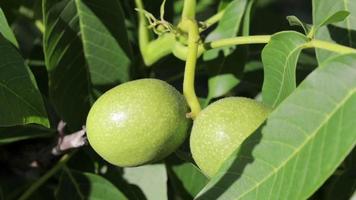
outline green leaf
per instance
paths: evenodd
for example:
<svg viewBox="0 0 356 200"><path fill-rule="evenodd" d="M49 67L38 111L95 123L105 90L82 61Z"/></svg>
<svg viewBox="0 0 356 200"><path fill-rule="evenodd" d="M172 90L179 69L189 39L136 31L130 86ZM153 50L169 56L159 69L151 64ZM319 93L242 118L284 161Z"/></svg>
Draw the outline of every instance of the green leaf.
<svg viewBox="0 0 356 200"><path fill-rule="evenodd" d="M291 94L296 87L296 67L299 55L304 46L304 44L308 42L308 38L304 35L297 32L290 31L282 32L273 35L269 43L265 47L262 52L262 59L264 67L264 80L262 92L263 102L273 107L277 107L283 100Z"/></svg>
<svg viewBox="0 0 356 200"><path fill-rule="evenodd" d="M250 31L251 17L252 9L254 6L256 1L254 0L249 0L246 6L245 15L244 13L243 21L242 34L243 36L247 36L250 35Z"/></svg>
<svg viewBox="0 0 356 200"><path fill-rule="evenodd" d="M288 20L290 26L300 26L304 31L306 35L310 32L311 28L311 25L307 24L308 23L303 22L298 18L297 17L292 15L293 16L287 16L287 20Z"/></svg>
<svg viewBox="0 0 356 200"><path fill-rule="evenodd" d="M97 199L114 200L123 199L121 200L127 199L113 184L104 178L95 174L72 171L66 168L61 177L59 186L56 191L56 199L65 199L69 200L74 199Z"/></svg>
<svg viewBox="0 0 356 200"><path fill-rule="evenodd" d="M54 136L57 131L53 129L43 128L45 127L39 126L31 125L28 125L24 126L4 127L0 127L0 145L7 144L9 143L18 141L32 138L49 137Z"/></svg>
<svg viewBox="0 0 356 200"><path fill-rule="evenodd" d="M122 82L130 80L130 60L131 52L127 37L121 5L115 0L91 1L83 1L79 0L73 1L68 0L54 1L44 0L44 23L46 28L44 35L44 45L46 65L49 72L49 76L50 86L49 90L51 99L57 112L63 120L67 122L70 128L77 129L81 127L85 122L86 116L92 101L103 92Z"/></svg>
<svg viewBox="0 0 356 200"><path fill-rule="evenodd" d="M0 69L0 108L1 112L0 117L0 127L4 127L29 124L34 123L49 127L49 123L41 94L39 91L32 73L25 64L23 59L13 45L0 34L0 56L1 60Z"/></svg>
<svg viewBox="0 0 356 200"><path fill-rule="evenodd" d="M72 130L79 129L85 122L86 116L90 106L90 94L91 90L90 83L90 79L86 62L84 57L83 48L79 32L79 18L76 9L75 2L70 0L55 1L47 0L43 0L44 26L45 24L44 41L43 40L46 66L49 74L49 93L50 99L61 119L65 121Z"/></svg>
<svg viewBox="0 0 356 200"><path fill-rule="evenodd" d="M171 181L172 181L174 186L178 191L178 193L181 193L183 199L185 198L184 197L191 199L205 186L208 181L208 178L194 165L192 163L186 162L187 163L183 163L170 166L169 167L172 173L170 176ZM186 194L183 193L185 192Z"/></svg>
<svg viewBox="0 0 356 200"><path fill-rule="evenodd" d="M236 36L239 31L240 26L243 16L244 12L246 8L247 0L235 0L228 4L228 5L220 21L219 22L217 27L207 36L206 41L207 42L219 39L227 38ZM203 59L206 60L210 60L214 59L218 57L221 50L223 50L225 57L233 52L235 48L229 47L224 48L214 49L208 51L203 54Z"/></svg>
<svg viewBox="0 0 356 200"><path fill-rule="evenodd" d="M349 12L345 10L340 10L342 11L338 11L330 16L326 17L326 19L319 24L318 23L317 27L321 27L329 24L340 22L346 19L346 17L348 17L350 13Z"/></svg>
<svg viewBox="0 0 356 200"><path fill-rule="evenodd" d="M356 145L356 126L355 122L356 104L356 54L339 56L326 62L307 77L295 91L272 112L267 121L267 125L262 128L262 134L260 129L253 134L243 143L238 152L233 154L223 166L215 177L210 181L205 189L198 195L197 199L284 199L293 200L306 199L317 190L320 186L334 171Z"/></svg>
<svg viewBox="0 0 356 200"><path fill-rule="evenodd" d="M18 43L7 21L2 9L0 7L0 33L9 41L14 45L17 47L18 47Z"/></svg>
<svg viewBox="0 0 356 200"><path fill-rule="evenodd" d="M100 88L104 87L104 91L108 88L115 86L120 83L130 80L130 68L132 55L125 26L123 11L120 2L116 0L103 0L99 1L93 0L75 0L77 7L84 50L85 57L88 65L88 69L91 77L91 82L95 88Z"/></svg>
<svg viewBox="0 0 356 200"><path fill-rule="evenodd" d="M341 12L340 17L336 17L336 19L342 19L342 17L346 15L346 11L350 15L343 21L336 23L339 20L331 20L332 24L327 26L321 27L317 30L315 34L315 38L318 39L338 43L347 46L356 48L356 23L352 20L356 18L356 2L352 0L337 1L331 0L313 0L313 24L318 25L323 24L329 18L337 13ZM337 53L324 50L320 49L316 49L316 53L319 63L321 63L327 59L337 54Z"/></svg>
<svg viewBox="0 0 356 200"><path fill-rule="evenodd" d="M132 168L124 168L124 173L123 177L131 184L137 185L143 192L147 199L163 199L161 200L167 199L167 175L165 165L161 164L155 164L153 165L146 165L138 167Z"/></svg>
<svg viewBox="0 0 356 200"><path fill-rule="evenodd" d="M209 103L210 100L214 98L220 97L226 94L236 86L237 86L240 81L240 80L236 78L233 74L221 74L223 75L219 75L209 78L208 82L208 86L209 90L208 96L206 100L206 104Z"/></svg>

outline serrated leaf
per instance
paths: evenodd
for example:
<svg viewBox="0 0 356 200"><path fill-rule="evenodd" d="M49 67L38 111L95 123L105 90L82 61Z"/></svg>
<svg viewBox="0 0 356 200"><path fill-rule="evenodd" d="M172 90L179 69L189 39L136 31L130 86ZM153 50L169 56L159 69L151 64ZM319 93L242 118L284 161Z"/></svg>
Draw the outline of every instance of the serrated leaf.
<svg viewBox="0 0 356 200"><path fill-rule="evenodd" d="M110 88L120 83L130 80L131 51L125 26L123 11L120 2L116 0L103 0L99 1L93 0L75 0L77 7L84 50L84 54L87 62L92 84L96 88Z"/></svg>
<svg viewBox="0 0 356 200"><path fill-rule="evenodd" d="M104 178L95 174L78 172L67 169L63 173L60 182L59 186L56 191L56 199L65 199L69 200L76 199L96 199L115 200L119 200L117 199L123 200L127 199L113 184Z"/></svg>
<svg viewBox="0 0 356 200"><path fill-rule="evenodd" d="M163 200L168 198L167 193L167 174L166 170L165 165L161 164L155 164L153 165L146 165L138 167L130 168L124 168L124 173L123 177L127 180L128 183L138 185L142 191L147 199L161 199Z"/></svg>
<svg viewBox="0 0 356 200"><path fill-rule="evenodd" d="M0 7L0 33L9 41L14 45L17 47L18 47L18 43L8 23L2 9Z"/></svg>
<svg viewBox="0 0 356 200"><path fill-rule="evenodd" d="M78 130L85 122L86 116L90 106L90 94L91 90L88 70L83 51L83 48L79 32L79 18L76 9L75 2L71 0L63 0L59 1L43 0L44 23L45 27L44 38L44 48L45 60L49 78L49 95L53 105L60 118L66 122L72 130Z"/></svg>
<svg viewBox="0 0 356 200"><path fill-rule="evenodd" d="M173 174L170 176L170 180L178 191L178 193L181 193L182 197L183 198L187 199L187 198L191 199L192 198L205 186L208 181L208 179L196 166L191 163L186 162L188 163L175 164L170 166L169 167ZM184 194L185 191L188 194Z"/></svg>
<svg viewBox="0 0 356 200"><path fill-rule="evenodd" d="M49 72L50 92L51 99L57 112L64 121L66 121L71 129L79 129L85 122L86 116L92 101L103 92L120 83L129 80L129 67L131 63L129 57L130 51L121 7L117 0L92 1L68 0L54 1L44 0L44 23L46 28L44 35L44 45L46 65Z"/></svg>
<svg viewBox="0 0 356 200"><path fill-rule="evenodd" d="M298 18L297 17L292 15L293 16L287 16L287 20L288 20L290 26L299 26L303 29L305 34L308 34L309 33L311 29L311 25L307 24L308 23L303 22Z"/></svg>
<svg viewBox="0 0 356 200"><path fill-rule="evenodd" d="M217 175L209 182L207 187L198 195L197 199L252 199L256 200L263 199L284 199L293 200L306 199L317 190L320 186L334 171L356 145L356 125L355 121L356 105L356 54L341 55L328 61L311 73L291 95L276 108L268 118L267 125L253 134L243 143L238 152L233 154L219 171Z"/></svg>
<svg viewBox="0 0 356 200"><path fill-rule="evenodd" d="M228 4L228 5L223 15L216 28L207 36L206 41L207 42L219 39L227 38L236 36L239 30L243 15L246 8L247 0L235 0ZM214 59L218 57L220 51L223 51L225 56L226 56L233 52L235 48L227 47L225 48L213 49L208 51L203 54L203 59L206 60L210 60Z"/></svg>
<svg viewBox="0 0 356 200"><path fill-rule="evenodd" d="M209 78L208 83L208 90L209 88L208 96L206 102L207 104L211 99L215 98L220 97L224 95L234 88L240 81L240 80L236 78L233 74L223 74L219 75Z"/></svg>
<svg viewBox="0 0 356 200"><path fill-rule="evenodd" d="M6 127L20 125L24 125L34 123L49 127L49 123L41 94L37 86L32 73L26 65L25 66L24 60L14 46L0 34L0 56L1 60L0 69L0 127Z"/></svg>
<svg viewBox="0 0 356 200"><path fill-rule="evenodd" d="M337 23L333 23L327 26L321 27L317 30L315 34L315 38L326 41L338 43L347 46L352 47L356 47L356 23L352 20L356 18L356 2L352 0L337 1L331 0L313 0L313 23L317 25L322 23L329 17L341 10L346 11L350 13L348 17L343 21ZM327 59L337 54L337 53L324 50L320 49L316 49L316 53L319 63L321 63Z"/></svg>
<svg viewBox="0 0 356 200"><path fill-rule="evenodd" d="M273 35L269 43L265 47L262 52L262 60L264 67L264 79L262 93L264 103L274 107L278 106L287 96L291 94L296 87L296 69L297 61L304 44L308 42L308 38L304 35L296 32L290 31L282 32Z"/></svg>

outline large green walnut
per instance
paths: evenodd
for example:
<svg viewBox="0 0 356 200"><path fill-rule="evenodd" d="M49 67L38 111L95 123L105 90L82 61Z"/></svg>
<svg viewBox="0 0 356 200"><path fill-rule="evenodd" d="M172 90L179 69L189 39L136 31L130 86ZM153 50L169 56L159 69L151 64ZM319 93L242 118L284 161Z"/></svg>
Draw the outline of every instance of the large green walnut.
<svg viewBox="0 0 356 200"><path fill-rule="evenodd" d="M187 135L187 130L190 122L186 117L187 109L187 105L183 96L174 88L165 82L157 79L142 79L122 84L108 91L97 100L92 107L88 115L86 126L88 139L90 144L99 155L109 162L115 165L124 167L129 166L136 166L156 161L162 159L174 151L183 142Z"/></svg>
<svg viewBox="0 0 356 200"><path fill-rule="evenodd" d="M213 176L218 170L222 164L233 151L240 146L243 141L261 125L271 111L270 108L252 99L240 97L230 97L219 100L210 105L199 114L194 122L190 140L190 145L192 154L195 161L201 170L209 177Z"/></svg>

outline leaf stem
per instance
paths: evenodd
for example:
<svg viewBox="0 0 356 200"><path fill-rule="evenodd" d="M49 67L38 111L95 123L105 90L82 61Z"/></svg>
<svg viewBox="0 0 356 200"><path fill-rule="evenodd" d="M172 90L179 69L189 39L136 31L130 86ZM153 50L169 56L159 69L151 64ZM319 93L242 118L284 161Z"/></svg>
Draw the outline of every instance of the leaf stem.
<svg viewBox="0 0 356 200"><path fill-rule="evenodd" d="M183 84L183 93L192 112L188 115L194 119L201 110L200 104L196 95L194 87L195 75L195 71L198 51L199 41L200 39L198 27L196 21L194 20L187 19L186 22L187 27L189 31L188 34L188 50L185 68Z"/></svg>
<svg viewBox="0 0 356 200"><path fill-rule="evenodd" d="M143 12L138 12L138 18L139 22L138 26L139 30L139 47L141 52L145 52L144 51L152 38L147 27L148 25L148 24ZM135 3L138 9L140 10L144 10L144 6L143 5L142 0L135 0Z"/></svg>
<svg viewBox="0 0 356 200"><path fill-rule="evenodd" d="M74 152L71 154L67 154L63 155L53 168L48 171L41 177L36 181L20 196L19 200L25 200L29 198L33 193L51 177L59 170L61 169L64 164L68 161L73 154Z"/></svg>
<svg viewBox="0 0 356 200"><path fill-rule="evenodd" d="M199 45L198 50L198 57L203 53L208 50L216 48L220 48L230 46L250 44L264 44L269 42L272 36L270 35L257 35L253 36L242 36L224 39L217 40L206 43ZM338 53L356 53L356 49L338 44L325 41L317 40L312 40L304 45L304 48L318 48ZM175 54L179 59L186 60L187 54L187 46L181 46L177 51L176 47L176 50Z"/></svg>
<svg viewBox="0 0 356 200"><path fill-rule="evenodd" d="M270 41L271 37L270 35L258 35L254 36L243 36L230 38L217 40L209 42L210 43L204 43L203 46L202 51L204 51L215 48L219 48L227 46L241 45L246 44L262 44L267 43Z"/></svg>
<svg viewBox="0 0 356 200"><path fill-rule="evenodd" d="M222 10L212 16L203 22L204 26L204 29L201 29L199 30L200 32L210 27L219 21L222 17L225 11L225 10L226 9Z"/></svg>
<svg viewBox="0 0 356 200"><path fill-rule="evenodd" d="M141 51L146 66L150 66L160 59L169 54L172 53L172 49L176 40L174 34L170 33L165 33L156 39L148 43L145 48Z"/></svg>
<svg viewBox="0 0 356 200"><path fill-rule="evenodd" d="M305 48L318 48L323 49L334 52L343 54L348 53L356 53L356 49L349 47L338 44L325 41L317 40L313 40L309 42L305 45Z"/></svg>
<svg viewBox="0 0 356 200"><path fill-rule="evenodd" d="M182 15L182 19L191 19L191 20L195 19L196 5L196 0L184 0L183 10Z"/></svg>

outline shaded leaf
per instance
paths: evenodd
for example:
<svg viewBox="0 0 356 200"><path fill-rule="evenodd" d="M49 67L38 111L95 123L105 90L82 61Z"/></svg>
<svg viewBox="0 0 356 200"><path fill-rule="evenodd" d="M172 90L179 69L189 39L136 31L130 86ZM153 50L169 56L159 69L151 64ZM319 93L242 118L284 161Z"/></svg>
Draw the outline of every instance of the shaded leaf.
<svg viewBox="0 0 356 200"><path fill-rule="evenodd" d="M128 40L127 32L125 27L123 11L120 2L116 0L103 0L99 1L93 0L76 0L80 24L81 34L84 49L84 53L87 63L92 85L103 92L107 89L117 85L118 84L130 80L131 51Z"/></svg>
<svg viewBox="0 0 356 200"><path fill-rule="evenodd" d="M25 64L23 59L13 45L0 34L0 56L1 60L0 69L0 126L7 126L24 125L34 123L49 127L49 123L43 100L32 73Z"/></svg>
<svg viewBox="0 0 356 200"><path fill-rule="evenodd" d="M32 138L45 137L49 137L54 136L57 131L53 129L50 129L39 126L31 125L28 125L24 126L4 127L0 127L0 145L18 141Z"/></svg>
<svg viewBox="0 0 356 200"><path fill-rule="evenodd" d="M311 25L307 24L308 23L303 22L298 18L295 16L287 16L287 20L288 20L290 26L299 26L303 29L305 34L308 34L309 33L311 29Z"/></svg>
<svg viewBox="0 0 356 200"><path fill-rule="evenodd" d="M89 75L83 52L83 48L79 32L79 18L76 9L75 2L70 0L53 1L49 0L43 0L44 26L45 24L44 41L44 48L45 60L49 78L49 95L56 111L59 115L61 119L68 123L69 127L73 130L79 129L85 122L86 116L90 106L90 99L91 89Z"/></svg>
<svg viewBox="0 0 356 200"><path fill-rule="evenodd" d="M124 168L124 173L123 177L131 184L137 185L143 192L147 199L163 199L161 200L167 199L167 175L165 165L161 164L155 164L153 165L146 165L138 167L130 168Z"/></svg>
<svg viewBox="0 0 356 200"><path fill-rule="evenodd" d="M93 1L87 1L75 0L77 1L64 0L57 2L44 0L44 21L46 28L44 36L44 44L46 63L47 68L49 72L50 86L50 96L56 110L62 119L67 122L72 129L77 129L85 123L85 119L91 102L102 93L122 82L130 80L131 51L128 40L121 6L119 2L115 0Z"/></svg>
<svg viewBox="0 0 356 200"><path fill-rule="evenodd" d="M356 47L356 23L352 20L356 18L356 2L352 0L337 1L331 0L313 0L313 24L318 25L323 24L329 17L340 11L345 13L346 16L346 11L351 14L343 21L336 23L333 23L337 21L331 20L332 24L327 26L321 27L317 30L315 34L315 38L318 39L337 43L351 47ZM337 54L337 53L324 50L320 49L316 49L316 53L319 63L321 63L332 56ZM341 17L338 19L342 19L342 15Z"/></svg>
<svg viewBox="0 0 356 200"><path fill-rule="evenodd" d="M2 9L0 7L0 33L9 41L14 45L17 47L18 47L18 43L7 21Z"/></svg>
<svg viewBox="0 0 356 200"><path fill-rule="evenodd" d="M208 184L206 188L198 195L197 199L286 199L293 200L306 199L317 190L320 186L334 171L356 145L356 125L355 121L356 103L356 54L339 56L326 62L305 79L292 95L291 95L276 108L268 118L267 125L262 128L262 134L260 128L244 142L237 154L233 154Z"/></svg>
<svg viewBox="0 0 356 200"><path fill-rule="evenodd" d="M69 200L76 199L97 199L114 200L118 200L118 199L122 200L127 199L113 184L104 178L95 174L72 171L66 169L61 178L59 186L56 192L56 199L65 199Z"/></svg>
<svg viewBox="0 0 356 200"><path fill-rule="evenodd" d="M308 38L304 35L297 32L289 31L284 32L280 32L272 36L271 40L265 47L262 52L262 59L264 67L264 79L262 93L264 103L276 108L281 102L293 92L296 87L296 67L298 59L300 53L303 48L304 44L308 42Z"/></svg>

